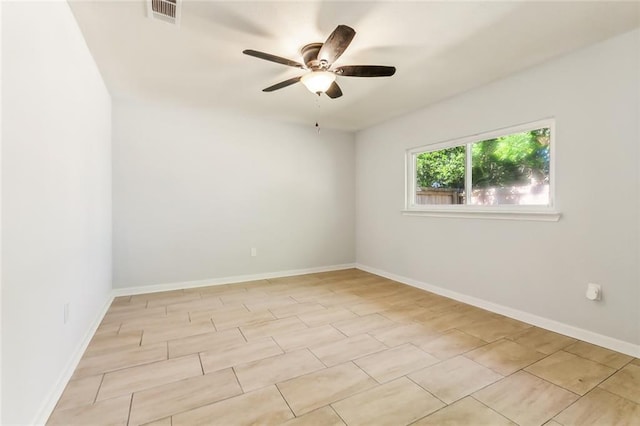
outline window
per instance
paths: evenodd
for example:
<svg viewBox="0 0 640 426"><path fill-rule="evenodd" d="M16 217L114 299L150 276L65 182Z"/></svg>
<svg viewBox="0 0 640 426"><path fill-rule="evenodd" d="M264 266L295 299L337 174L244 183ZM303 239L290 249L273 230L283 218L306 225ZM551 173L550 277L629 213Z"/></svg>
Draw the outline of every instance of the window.
<svg viewBox="0 0 640 426"><path fill-rule="evenodd" d="M435 212L439 215L446 212L458 215L491 212L490 218L503 213L511 213L511 217L501 218L517 218L512 214L527 213L531 219L533 213L552 215L541 220L558 220L559 215L553 211L553 174L554 124L551 119L428 146L419 147L407 151L407 203L405 212Z"/></svg>

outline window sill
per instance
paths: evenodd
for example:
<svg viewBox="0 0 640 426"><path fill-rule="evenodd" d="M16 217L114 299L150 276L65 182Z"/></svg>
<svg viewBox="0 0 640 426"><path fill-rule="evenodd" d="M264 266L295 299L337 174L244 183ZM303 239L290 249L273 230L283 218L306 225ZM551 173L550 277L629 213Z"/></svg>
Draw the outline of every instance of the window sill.
<svg viewBox="0 0 640 426"><path fill-rule="evenodd" d="M544 221L547 222L556 222L561 218L561 213L556 211L540 211L530 210L526 211L508 210L498 210L494 209L490 210L482 209L455 209L450 208L446 209L408 209L402 210L402 214L408 216L446 217L451 218L485 219L502 220Z"/></svg>

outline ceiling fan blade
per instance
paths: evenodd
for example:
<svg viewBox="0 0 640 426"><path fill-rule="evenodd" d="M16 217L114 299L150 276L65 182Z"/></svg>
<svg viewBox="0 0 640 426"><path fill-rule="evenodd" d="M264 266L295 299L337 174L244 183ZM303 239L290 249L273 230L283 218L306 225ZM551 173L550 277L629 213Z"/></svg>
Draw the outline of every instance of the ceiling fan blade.
<svg viewBox="0 0 640 426"><path fill-rule="evenodd" d="M338 25L334 31L330 35L319 51L317 58L321 61L325 61L329 64L331 64L342 55L351 42L355 35L355 30L345 25Z"/></svg>
<svg viewBox="0 0 640 426"><path fill-rule="evenodd" d="M300 81L301 77L294 77L271 86L264 89L263 88L263 92L271 92L291 85L296 83Z"/></svg>
<svg viewBox="0 0 640 426"><path fill-rule="evenodd" d="M326 92L325 92L327 96L328 96L332 99L334 99L342 96L343 94L338 84L334 81Z"/></svg>
<svg viewBox="0 0 640 426"><path fill-rule="evenodd" d="M349 65L347 66L343 66L336 68L333 72L338 75L342 76L361 77L386 77L391 76L395 74L396 68L392 66L364 65Z"/></svg>
<svg viewBox="0 0 640 426"><path fill-rule="evenodd" d="M265 60L289 66L298 68L305 69L305 66L297 62L284 58L266 53L254 50L249 49L243 51L244 54Z"/></svg>

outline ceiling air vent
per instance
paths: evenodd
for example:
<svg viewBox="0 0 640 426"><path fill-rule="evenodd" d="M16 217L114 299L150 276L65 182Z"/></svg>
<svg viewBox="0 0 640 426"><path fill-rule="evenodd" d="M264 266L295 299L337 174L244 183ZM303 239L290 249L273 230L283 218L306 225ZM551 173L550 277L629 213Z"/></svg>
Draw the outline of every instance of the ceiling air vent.
<svg viewBox="0 0 640 426"><path fill-rule="evenodd" d="M147 0L147 14L149 18L158 20L177 25L179 25L181 0Z"/></svg>

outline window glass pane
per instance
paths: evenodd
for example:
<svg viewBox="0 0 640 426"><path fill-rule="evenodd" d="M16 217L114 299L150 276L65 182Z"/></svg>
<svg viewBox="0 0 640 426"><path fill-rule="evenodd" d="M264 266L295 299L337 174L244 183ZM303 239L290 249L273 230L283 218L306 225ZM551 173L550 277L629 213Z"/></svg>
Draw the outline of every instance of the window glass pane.
<svg viewBox="0 0 640 426"><path fill-rule="evenodd" d="M536 130L512 134L494 139L485 140L472 144L472 188L469 204L478 205L501 205L505 204L520 205L549 205L550 133L550 128L542 128Z"/></svg>
<svg viewBox="0 0 640 426"><path fill-rule="evenodd" d="M421 153L416 156L416 191L415 204L464 204L465 168L465 146L460 146L441 150Z"/></svg>

